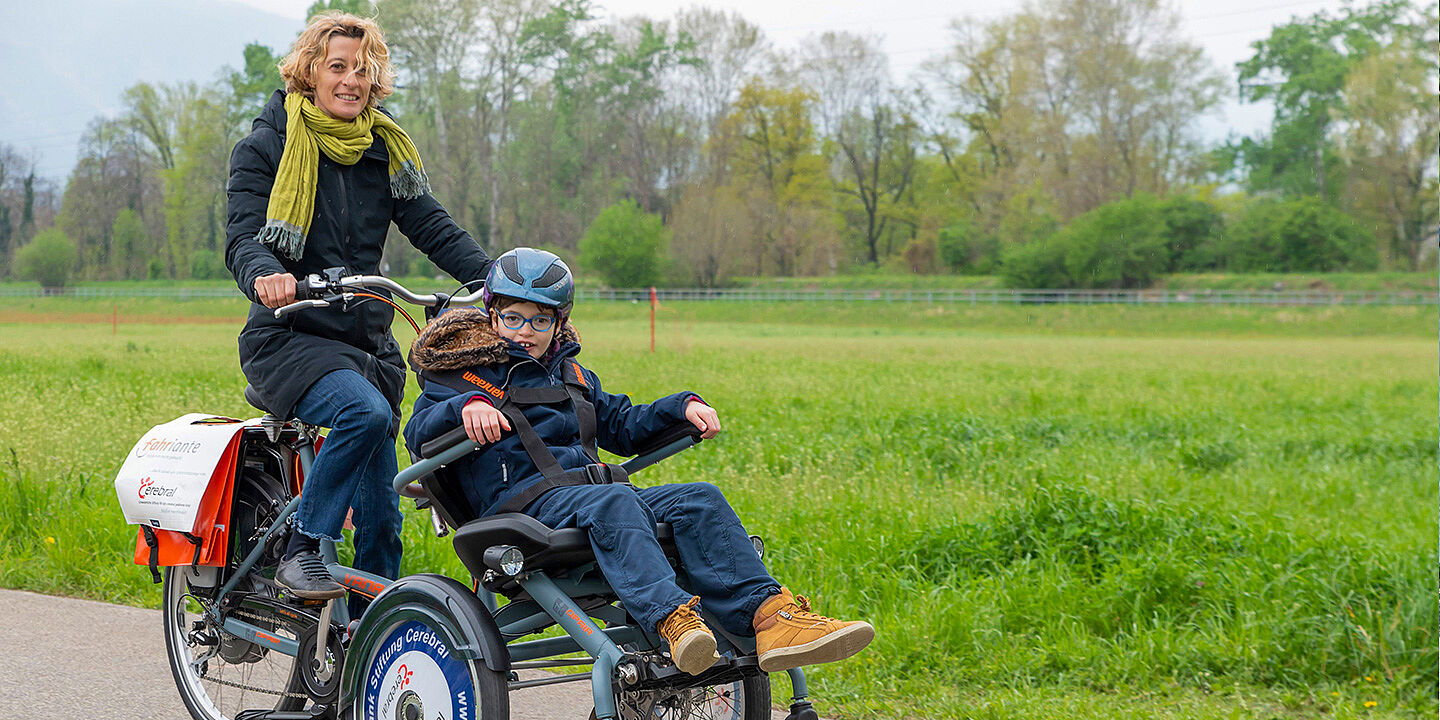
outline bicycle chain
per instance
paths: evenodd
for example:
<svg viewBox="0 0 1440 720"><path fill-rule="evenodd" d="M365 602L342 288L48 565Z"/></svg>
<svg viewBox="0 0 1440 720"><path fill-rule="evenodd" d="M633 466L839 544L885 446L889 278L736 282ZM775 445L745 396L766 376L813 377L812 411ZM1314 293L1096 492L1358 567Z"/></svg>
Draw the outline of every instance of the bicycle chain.
<svg viewBox="0 0 1440 720"><path fill-rule="evenodd" d="M245 685L240 683L210 676L202 671L199 675L201 679L218 684L243 690L248 690L264 694L303 700L312 700L308 694L285 691L279 691ZM230 610L228 614L256 621L277 624L273 618L262 616L235 608Z"/></svg>
<svg viewBox="0 0 1440 720"><path fill-rule="evenodd" d="M200 679L219 684L244 690L249 690L259 693L303 700L311 700L310 696L304 693L300 693L285 691L278 691L249 686L243 684L214 677L202 674Z"/></svg>

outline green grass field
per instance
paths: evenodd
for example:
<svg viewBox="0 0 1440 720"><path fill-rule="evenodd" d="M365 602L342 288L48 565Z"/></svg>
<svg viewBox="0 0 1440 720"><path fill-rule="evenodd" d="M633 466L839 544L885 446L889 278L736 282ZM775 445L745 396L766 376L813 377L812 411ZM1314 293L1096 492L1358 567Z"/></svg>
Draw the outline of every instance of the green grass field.
<svg viewBox="0 0 1440 720"><path fill-rule="evenodd" d="M869 618L880 632L872 648L848 662L812 669L812 692L823 715L838 718L1433 718L1437 670L1437 320L1436 308L947 307L892 304L672 304L661 308L658 353L648 354L646 306L598 303L578 309L585 361L607 384L642 400L689 387L720 408L724 435L638 477L641 482L709 480L723 487L751 530L766 536L773 574L831 615ZM45 299L10 303L0 323L0 585L153 606L159 593L129 560L135 534L121 519L110 483L124 453L148 427L194 410L249 417L234 349L242 302L119 300L112 332L112 303ZM405 570L464 573L445 541L426 536L427 518L410 513Z"/></svg>

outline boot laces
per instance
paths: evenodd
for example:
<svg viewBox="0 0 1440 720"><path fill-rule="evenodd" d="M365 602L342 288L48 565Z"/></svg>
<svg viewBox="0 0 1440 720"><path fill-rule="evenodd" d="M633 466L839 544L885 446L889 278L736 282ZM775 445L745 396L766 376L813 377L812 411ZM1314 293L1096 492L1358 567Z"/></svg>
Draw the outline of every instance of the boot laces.
<svg viewBox="0 0 1440 720"><path fill-rule="evenodd" d="M680 606L662 621L660 629L660 634L668 639L680 639L693 630L704 630L705 626L702 619L694 610L698 606L700 599L696 596L692 596L691 600Z"/></svg>
<svg viewBox="0 0 1440 720"><path fill-rule="evenodd" d="M309 579L320 581L329 581L332 579L324 562L317 553L302 553L297 558L300 568L305 576Z"/></svg>
<svg viewBox="0 0 1440 720"><path fill-rule="evenodd" d="M836 622L835 619L824 616L811 612L811 606L809 600L805 596L795 595L794 599L797 610L796 616L801 617L805 620L815 622Z"/></svg>

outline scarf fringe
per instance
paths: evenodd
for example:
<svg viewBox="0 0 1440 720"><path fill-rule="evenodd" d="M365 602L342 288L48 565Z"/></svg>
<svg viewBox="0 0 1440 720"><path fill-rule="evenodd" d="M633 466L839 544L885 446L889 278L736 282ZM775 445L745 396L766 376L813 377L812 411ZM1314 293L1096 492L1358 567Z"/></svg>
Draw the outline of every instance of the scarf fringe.
<svg viewBox="0 0 1440 720"><path fill-rule="evenodd" d="M305 239L302 228L290 223L275 219L269 219L261 230L256 234L256 240L262 244L270 247L284 255L288 259L298 261L303 254L304 243Z"/></svg>
<svg viewBox="0 0 1440 720"><path fill-rule="evenodd" d="M390 178L390 188L392 196L399 199L411 200L416 199L429 192L428 177L421 167L409 160L401 161L399 168Z"/></svg>

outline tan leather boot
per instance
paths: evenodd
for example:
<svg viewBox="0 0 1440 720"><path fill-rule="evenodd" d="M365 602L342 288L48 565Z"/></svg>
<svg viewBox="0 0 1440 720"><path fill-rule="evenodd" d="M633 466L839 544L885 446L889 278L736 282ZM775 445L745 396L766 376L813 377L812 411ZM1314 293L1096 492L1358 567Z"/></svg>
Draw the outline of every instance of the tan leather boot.
<svg viewBox="0 0 1440 720"><path fill-rule="evenodd" d="M758 609L753 621L756 632L760 670L767 672L781 671L803 666L842 660L859 652L873 640L875 632L871 625L862 621L841 621L811 613L808 599L801 596L793 596L789 590L782 588L781 592L765 601Z"/></svg>
<svg viewBox="0 0 1440 720"><path fill-rule="evenodd" d="M658 624L658 633L669 643L672 660L678 669L692 675L699 675L709 668L719 659L716 639L695 609L701 599L693 596L690 601L679 607Z"/></svg>

